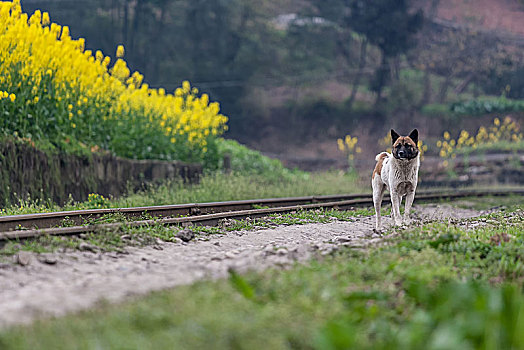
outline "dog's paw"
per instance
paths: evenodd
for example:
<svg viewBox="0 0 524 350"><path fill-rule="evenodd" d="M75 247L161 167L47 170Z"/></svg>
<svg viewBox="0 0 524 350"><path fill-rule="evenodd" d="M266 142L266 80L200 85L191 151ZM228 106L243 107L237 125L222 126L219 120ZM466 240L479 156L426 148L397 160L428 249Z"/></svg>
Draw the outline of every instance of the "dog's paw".
<svg viewBox="0 0 524 350"><path fill-rule="evenodd" d="M402 226L403 224L402 220L394 220L394 226Z"/></svg>

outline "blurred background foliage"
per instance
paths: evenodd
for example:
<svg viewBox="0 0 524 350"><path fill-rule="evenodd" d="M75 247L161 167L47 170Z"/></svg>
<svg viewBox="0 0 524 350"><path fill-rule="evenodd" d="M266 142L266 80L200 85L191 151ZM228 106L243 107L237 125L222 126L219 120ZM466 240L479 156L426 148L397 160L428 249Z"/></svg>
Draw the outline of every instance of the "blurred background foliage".
<svg viewBox="0 0 524 350"><path fill-rule="evenodd" d="M49 11L54 22L70 26L73 37L86 37L86 49L99 49L110 55L118 44L126 47L126 60L131 70L141 72L150 86L172 91L186 79L221 105L221 112L229 117L227 136L263 151L276 153L282 144L299 143L310 138L330 140L336 152L335 139L362 127L369 129L386 124L395 127L409 123L422 128L423 133L441 133L453 123L473 115L515 112L517 121L521 120L522 103L511 99L524 99L524 35L482 26L482 15L457 13L457 21L444 20L439 10L450 10L448 2L443 0L364 1L360 0L110 0L22 0L24 12L31 13L37 9ZM523 6L515 0L515 6Z"/></svg>

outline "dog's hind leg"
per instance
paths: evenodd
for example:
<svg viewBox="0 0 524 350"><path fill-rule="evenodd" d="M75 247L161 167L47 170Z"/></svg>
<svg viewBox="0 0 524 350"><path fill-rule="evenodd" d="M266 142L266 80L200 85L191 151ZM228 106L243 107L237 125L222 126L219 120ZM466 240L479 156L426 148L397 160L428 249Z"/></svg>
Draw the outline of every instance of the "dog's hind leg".
<svg viewBox="0 0 524 350"><path fill-rule="evenodd" d="M415 195L415 191L409 191L406 196L405 207L404 216L403 220L405 224L409 224L410 222L409 215L410 217L410 212L414 199Z"/></svg>
<svg viewBox="0 0 524 350"><path fill-rule="evenodd" d="M380 231L381 227L381 206L386 186L383 184L376 183L373 187L373 200L375 211L375 219L376 217L375 227L376 231Z"/></svg>

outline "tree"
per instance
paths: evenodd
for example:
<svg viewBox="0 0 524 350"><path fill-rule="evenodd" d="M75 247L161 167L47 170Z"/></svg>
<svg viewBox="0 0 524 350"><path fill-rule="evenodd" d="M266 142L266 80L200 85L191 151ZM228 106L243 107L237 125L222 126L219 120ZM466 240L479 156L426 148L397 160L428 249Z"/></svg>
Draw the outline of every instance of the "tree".
<svg viewBox="0 0 524 350"><path fill-rule="evenodd" d="M391 70L390 66L396 57L404 53L416 44L415 35L422 25L422 11L411 12L409 0L310 0L319 15L331 22L338 33L338 45L340 54L344 57L349 65L354 65L356 61L356 72L353 76L351 94L347 105L351 107L368 61L368 52L371 45L378 48L381 54L380 62L375 70L374 76L370 83L371 87L377 94L377 101L380 101L383 88L390 80Z"/></svg>
<svg viewBox="0 0 524 350"><path fill-rule="evenodd" d="M380 101L383 89L390 79L391 69L390 64L392 59L405 52L416 44L415 35L422 26L423 15L421 10L414 13L410 13L408 0L376 0L372 1L360 0L349 0L349 13L345 18L347 26L351 28L355 31L365 36L370 43L377 46L380 50L382 55L380 65L376 70L374 78L371 84L371 88L377 93L377 102Z"/></svg>
<svg viewBox="0 0 524 350"><path fill-rule="evenodd" d="M472 83L477 83L477 86L489 86L494 76L501 77L507 72L515 69L523 61L518 50L502 43L495 36L483 34L468 28L445 28L432 26L425 29L419 41L417 51L410 60L414 66L423 71L443 77L437 97L439 103L445 102L448 92L454 81L460 81L453 89L454 94L461 94ZM424 103L430 102L427 96L425 101L420 101Z"/></svg>

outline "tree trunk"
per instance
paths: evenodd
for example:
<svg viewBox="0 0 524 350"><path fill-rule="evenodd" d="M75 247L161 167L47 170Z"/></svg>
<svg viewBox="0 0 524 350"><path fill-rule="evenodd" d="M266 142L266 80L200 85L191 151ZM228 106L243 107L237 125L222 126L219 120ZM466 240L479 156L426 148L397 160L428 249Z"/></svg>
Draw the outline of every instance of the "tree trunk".
<svg viewBox="0 0 524 350"><path fill-rule="evenodd" d="M377 95L376 96L375 105L378 105L382 100L382 92L385 85L390 74L390 69L386 55L382 53L381 63L375 74L375 81L373 85Z"/></svg>
<svg viewBox="0 0 524 350"><path fill-rule="evenodd" d="M475 76L475 73L472 72L468 74L468 76L454 89L454 93L456 94L459 94L463 92L471 82Z"/></svg>
<svg viewBox="0 0 524 350"><path fill-rule="evenodd" d="M430 8L428 12L428 17L432 19L435 18L438 12L438 8L439 6L440 0L432 0L430 6Z"/></svg>
<svg viewBox="0 0 524 350"><path fill-rule="evenodd" d="M158 46L161 42L161 38L165 28L165 21L166 9L168 4L168 0L165 0L160 3L159 7L160 15L159 22L157 27L155 36L153 40L153 46ZM151 71L151 79L154 79L161 82L159 75L159 66L162 59L166 59L161 56L151 61L152 66Z"/></svg>
<svg viewBox="0 0 524 350"><path fill-rule="evenodd" d="M129 51L133 56L137 56L137 52L136 54L135 49L136 38L139 32L138 27L139 27L140 19L143 9L142 10L143 0L137 0L135 7L134 6L133 20L131 28L131 34L129 38Z"/></svg>
<svg viewBox="0 0 524 350"><path fill-rule="evenodd" d="M420 106L423 106L429 103L431 103L432 91L431 80L431 76L430 72L426 69L424 76L423 82L424 88L422 97L420 102Z"/></svg>
<svg viewBox="0 0 524 350"><path fill-rule="evenodd" d="M451 75L447 75L445 79L442 83L440 87L439 95L438 99L439 103L443 103L445 101L447 94L448 89L452 79L452 77Z"/></svg>
<svg viewBox="0 0 524 350"><path fill-rule="evenodd" d="M367 52L367 45L368 43L367 38L364 38L361 44L358 71L353 83L350 97L347 103L347 107L350 109L352 108L360 82L363 74L363 70L366 64Z"/></svg>
<svg viewBox="0 0 524 350"><path fill-rule="evenodd" d="M395 82L399 80L400 74L400 56L398 55L396 55L390 64L390 79Z"/></svg>
<svg viewBox="0 0 524 350"><path fill-rule="evenodd" d="M124 3L124 14L122 31L123 41L124 45L127 45L128 41L128 30L129 24L128 26L129 18L129 11L128 0L125 0Z"/></svg>

